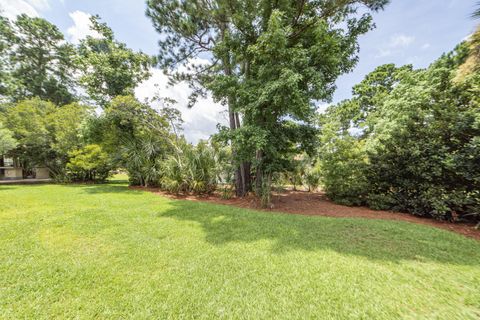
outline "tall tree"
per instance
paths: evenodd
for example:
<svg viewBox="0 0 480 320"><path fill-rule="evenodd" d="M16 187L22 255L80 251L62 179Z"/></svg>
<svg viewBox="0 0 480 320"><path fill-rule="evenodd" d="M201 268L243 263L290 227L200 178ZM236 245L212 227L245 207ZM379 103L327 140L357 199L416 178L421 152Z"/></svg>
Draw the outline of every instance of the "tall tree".
<svg viewBox="0 0 480 320"><path fill-rule="evenodd" d="M352 69L357 60L357 38L372 26L370 10L381 10L388 0L311 1L307 0L287 1L255 0L192 0L179 2L174 0L147 0L147 14L162 37L160 41L160 62L166 68L171 70L185 64L191 68L188 72L174 74L173 80L189 80L194 88L192 99L210 89L216 99L227 105L230 121L227 135L232 142L233 154L237 161L236 182L237 195L242 196L248 191L250 175L249 162L254 159L253 164L257 169L257 185L261 184L264 169L275 170L285 149L298 147L299 132L314 134L309 120L315 109L315 100L330 100L335 87L334 82L339 75ZM288 133L280 128L292 127L290 117L298 130L292 130ZM207 63L195 64L198 57L208 59ZM357 10L363 5L365 13L361 16Z"/></svg>
<svg viewBox="0 0 480 320"><path fill-rule="evenodd" d="M7 96L8 100L17 101L28 98L37 97L61 105L69 103L75 99L74 90L75 81L73 76L75 68L76 55L74 47L66 42L63 35L56 26L41 18L33 18L23 14L18 16L16 20L12 22L2 17L0 21L0 44L2 85L0 94Z"/></svg>
<svg viewBox="0 0 480 320"><path fill-rule="evenodd" d="M11 35L12 30L8 19L0 16L0 97L4 100L8 100L7 98L9 90L12 88L11 83L12 78L10 73L9 66L8 51L10 43Z"/></svg>
<svg viewBox="0 0 480 320"><path fill-rule="evenodd" d="M80 81L85 87L87 92L92 99L96 101L99 105L104 106L116 96L133 94L133 91L139 82L146 79L150 76L149 67L153 59L142 52L136 52L126 46L126 44L120 42L115 39L113 32L105 23L101 23L98 15L91 17L91 29L101 36L98 37L88 36L80 43L79 50L82 74Z"/></svg>

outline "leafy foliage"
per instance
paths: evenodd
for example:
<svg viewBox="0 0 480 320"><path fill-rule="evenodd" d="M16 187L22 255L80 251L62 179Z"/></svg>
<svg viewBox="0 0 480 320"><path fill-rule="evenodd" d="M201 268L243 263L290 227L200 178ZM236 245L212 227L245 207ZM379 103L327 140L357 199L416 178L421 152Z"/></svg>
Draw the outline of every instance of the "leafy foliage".
<svg viewBox="0 0 480 320"><path fill-rule="evenodd" d="M163 170L162 186L168 191L177 193L182 192L191 192L199 194L210 193L215 190L221 174L218 164L220 159L216 153L214 148L206 142L202 141L195 146L189 144L184 141L180 141L176 146L176 151L165 160L162 170Z"/></svg>
<svg viewBox="0 0 480 320"><path fill-rule="evenodd" d="M314 119L317 101L330 99L335 87L334 83L338 76L351 70L357 61L357 37L372 27L370 11L381 10L388 0L350 1L306 1L301 3L284 1L272 2L267 0L235 1L216 0L206 5L200 1L149 0L147 12L157 30L161 34L159 62L173 73L173 80L187 79L195 89L191 101L208 90L212 92L215 99L227 105L229 114L229 127L222 128L222 137L231 144L234 163L237 168L235 175L237 195L242 196L250 189L251 168L255 170L256 192L260 194L270 188L262 188L264 178L270 181L274 173L282 172L287 166L286 161L294 150L306 151L316 134ZM211 58L204 64L195 63L195 58L207 51ZM187 66L189 72L175 73L179 65ZM361 4L366 8L363 15L358 14Z"/></svg>
<svg viewBox="0 0 480 320"><path fill-rule="evenodd" d="M121 164L127 171L129 175L130 183L134 185L149 186L159 186L162 178L162 164L165 160L166 156L166 152L165 147L153 133L143 134L141 139L133 139L125 140L123 145L121 147L121 153L122 159Z"/></svg>
<svg viewBox="0 0 480 320"><path fill-rule="evenodd" d="M322 129L321 144L320 151L319 149L322 184L328 197L336 202L348 205L359 205L364 203L367 187L367 182L364 170L367 163L366 154L364 148L364 143L351 136L347 133L339 130L339 123L331 122L324 125Z"/></svg>
<svg viewBox="0 0 480 320"><path fill-rule="evenodd" d="M97 33L100 37L87 36L81 43L79 47L80 63L82 74L80 81L85 87L89 97L102 106L104 106L112 99L117 96L133 94L133 90L140 81L147 79L150 75L148 69L152 60L149 56L141 52L136 52L126 46L125 44L115 40L113 32L105 23L101 23L99 15L91 17L92 31Z"/></svg>
<svg viewBox="0 0 480 320"><path fill-rule="evenodd" d="M317 165L309 167L308 167L305 174L303 183L307 186L309 192L312 192L317 190L320 185L321 178L321 174L320 167Z"/></svg>
<svg viewBox="0 0 480 320"><path fill-rule="evenodd" d="M2 123L0 121L0 156L7 153L8 152L13 149L17 146L17 142L13 137L13 132L4 127Z"/></svg>
<svg viewBox="0 0 480 320"><path fill-rule="evenodd" d="M413 70L409 67L397 68L391 65L379 67L354 89L354 98L331 109L327 118L322 138L325 143L321 157L325 188L335 201L354 204L367 204L376 209L391 209L450 220L478 218L480 214L480 166L480 156L478 147L480 132L478 122L480 111L479 91L480 78L478 73L473 73L460 80L456 77L459 68L467 59L469 52L467 44L462 44L452 52L443 56L425 70ZM355 125L360 134L352 137L345 126L349 122ZM333 118L342 124L332 131L328 129ZM335 183L328 183L333 176Z"/></svg>
<svg viewBox="0 0 480 320"><path fill-rule="evenodd" d="M160 165L172 148L173 135L166 119L145 103L140 102L132 96L117 96L107 105L102 115L86 124L84 129L87 142L100 144L111 157L114 164L127 170L132 184L146 186L159 184L161 175Z"/></svg>
<svg viewBox="0 0 480 320"><path fill-rule="evenodd" d="M75 48L70 44L66 42L63 35L56 26L41 18L31 17L23 14L18 16L16 20L12 22L2 16L0 20L0 50L1 58L0 67L2 78L0 93L10 101L18 101L35 97L61 105L70 103L75 99L74 90L75 80L73 76L77 61ZM8 80L3 83L3 79Z"/></svg>
<svg viewBox="0 0 480 320"><path fill-rule="evenodd" d="M101 147L98 145L87 145L82 148L69 152L70 161L67 164L68 175L71 180L85 182L89 181L98 182L104 182L108 177L112 168L109 162L108 154L102 151Z"/></svg>
<svg viewBox="0 0 480 320"><path fill-rule="evenodd" d="M20 160L22 167L28 170L36 166L46 166L52 171L54 175L60 175L64 173L65 166L68 159L68 152L80 147L82 144L82 139L80 135L82 122L89 116L89 108L83 105L75 103L61 107L57 107L53 103L34 98L35 99L25 100L8 106L3 114L5 119L5 126L13 133L13 137L19 144L8 153Z"/></svg>

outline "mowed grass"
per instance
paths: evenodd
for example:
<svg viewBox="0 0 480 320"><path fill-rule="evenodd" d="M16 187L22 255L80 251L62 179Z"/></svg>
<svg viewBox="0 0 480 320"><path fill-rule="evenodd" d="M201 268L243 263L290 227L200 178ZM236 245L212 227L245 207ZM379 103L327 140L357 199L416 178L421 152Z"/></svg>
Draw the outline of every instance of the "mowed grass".
<svg viewBox="0 0 480 320"><path fill-rule="evenodd" d="M356 219L341 219L265 213L197 202L169 200L147 192L129 190L124 183L117 182L105 185L56 185L0 186L0 319L167 319L211 319L215 318L254 319L480 319L480 242L443 230L402 222Z"/></svg>

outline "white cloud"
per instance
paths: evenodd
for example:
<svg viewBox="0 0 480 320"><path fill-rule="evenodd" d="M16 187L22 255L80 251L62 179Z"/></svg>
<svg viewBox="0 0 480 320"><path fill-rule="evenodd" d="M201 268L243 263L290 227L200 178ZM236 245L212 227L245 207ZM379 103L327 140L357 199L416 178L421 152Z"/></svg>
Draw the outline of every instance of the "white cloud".
<svg viewBox="0 0 480 320"><path fill-rule="evenodd" d="M390 56L402 49L406 48L412 44L415 40L415 37L402 34L396 34L392 36L391 36L388 43L382 47L379 48L378 51L377 55L374 57L378 58Z"/></svg>
<svg viewBox="0 0 480 320"><path fill-rule="evenodd" d="M48 9L49 9L50 5L48 0L28 0L26 1L32 4L32 5L42 11Z"/></svg>
<svg viewBox="0 0 480 320"><path fill-rule="evenodd" d="M227 124L227 119L224 106L214 102L210 96L205 99L199 99L193 108L187 108L188 98L191 90L186 83L180 83L174 86L167 86L168 78L161 70L153 69L151 77L139 84L135 90L135 94L138 99L142 101L154 97L157 93L163 98L172 98L177 101L176 108L181 111L183 120L185 121L183 126L185 136L189 142L195 143L202 139L207 139L212 133L216 132L216 127L217 123Z"/></svg>
<svg viewBox="0 0 480 320"><path fill-rule="evenodd" d="M386 49L380 48L378 54L375 56L380 58L382 57L386 57L391 55L392 53L392 51L388 49Z"/></svg>
<svg viewBox="0 0 480 320"><path fill-rule="evenodd" d="M390 39L389 47L394 48L403 48L407 47L415 41L415 37L402 34L399 34L392 36Z"/></svg>
<svg viewBox="0 0 480 320"><path fill-rule="evenodd" d="M100 37L99 33L90 29L91 23L90 19L91 15L82 11L77 10L68 14L75 24L67 29L67 34L70 40L73 44L77 44L88 35L95 37Z"/></svg>
<svg viewBox="0 0 480 320"><path fill-rule="evenodd" d="M430 48L431 47L430 43L424 43L426 44L422 45L421 49L424 50L426 50Z"/></svg>
<svg viewBox="0 0 480 320"><path fill-rule="evenodd" d="M47 0L2 0L0 4L0 12L5 16L10 19L15 19L17 15L22 14L26 14L32 17L39 17L39 11L44 11L49 9L49 4Z"/></svg>

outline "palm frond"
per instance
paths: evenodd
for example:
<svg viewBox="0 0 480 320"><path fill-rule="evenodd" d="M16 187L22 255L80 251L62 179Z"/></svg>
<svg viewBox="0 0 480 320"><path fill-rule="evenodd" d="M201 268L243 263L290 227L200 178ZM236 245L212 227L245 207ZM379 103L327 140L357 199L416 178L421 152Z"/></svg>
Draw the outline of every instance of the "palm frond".
<svg viewBox="0 0 480 320"><path fill-rule="evenodd" d="M472 13L471 17L475 19L476 19L480 18L480 1L478 1L475 6L476 6L476 10Z"/></svg>

